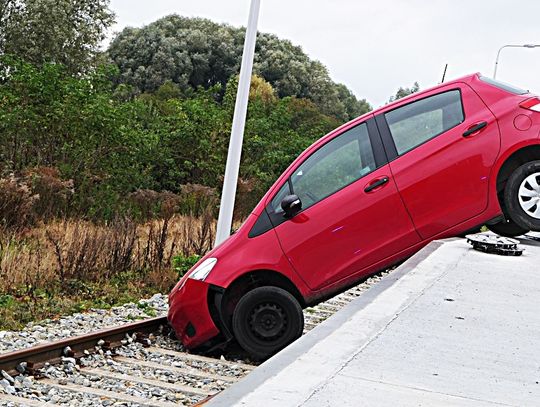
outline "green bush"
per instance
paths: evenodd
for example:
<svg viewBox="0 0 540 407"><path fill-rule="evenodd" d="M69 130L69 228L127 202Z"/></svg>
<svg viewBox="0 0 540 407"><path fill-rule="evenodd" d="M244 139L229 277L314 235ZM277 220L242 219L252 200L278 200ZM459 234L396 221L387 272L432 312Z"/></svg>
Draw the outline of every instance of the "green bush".
<svg viewBox="0 0 540 407"><path fill-rule="evenodd" d="M133 205L132 194L137 191L169 192L180 196L179 211L201 213L208 206L216 207L220 197L212 191L221 189L227 153L237 82L233 77L227 85L223 98L219 97L219 86L193 91L188 98L182 97L167 83L154 94L145 94L135 98L126 96L125 84L115 89L112 81L118 71L112 67L103 67L86 75L72 76L60 64L45 64L38 67L9 56L0 58L0 178L13 174L17 177L27 174L40 174L47 168L48 178L31 178L48 182L32 182L37 194L44 198L39 202L43 218L54 216L75 216L108 221L125 214L145 218L145 212L162 217L159 200L154 207L145 209ZM298 154L315 140L338 125L339 121L323 114L312 101L290 97L279 99L270 85L261 78L254 78L254 85L249 108L240 175L238 217L245 217L271 184ZM197 191L186 190L195 184Z"/></svg>
<svg viewBox="0 0 540 407"><path fill-rule="evenodd" d="M178 277L180 278L186 274L200 259L202 257L199 255L195 255L187 256L179 255L172 258L172 262L174 270L178 273Z"/></svg>

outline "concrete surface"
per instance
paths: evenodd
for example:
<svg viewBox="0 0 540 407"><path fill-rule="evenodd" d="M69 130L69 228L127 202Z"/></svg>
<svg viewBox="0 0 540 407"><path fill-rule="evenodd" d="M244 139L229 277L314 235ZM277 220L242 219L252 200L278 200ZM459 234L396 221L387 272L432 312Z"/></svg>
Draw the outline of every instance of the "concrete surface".
<svg viewBox="0 0 540 407"><path fill-rule="evenodd" d="M540 405L540 242L523 241L526 251L522 257L504 257L473 251L465 240L435 241L410 259L366 293L319 326L259 367L244 379L210 401L207 406L432 406L436 405L453 406L531 406Z"/></svg>

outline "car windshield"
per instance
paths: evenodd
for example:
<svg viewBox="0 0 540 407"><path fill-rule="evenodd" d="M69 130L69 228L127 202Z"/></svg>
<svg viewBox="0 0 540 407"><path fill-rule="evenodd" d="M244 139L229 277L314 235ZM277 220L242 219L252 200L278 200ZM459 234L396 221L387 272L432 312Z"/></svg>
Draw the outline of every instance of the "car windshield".
<svg viewBox="0 0 540 407"><path fill-rule="evenodd" d="M494 79L479 75L479 79L484 82L503 90L517 95L520 95L529 93L529 91L514 86Z"/></svg>

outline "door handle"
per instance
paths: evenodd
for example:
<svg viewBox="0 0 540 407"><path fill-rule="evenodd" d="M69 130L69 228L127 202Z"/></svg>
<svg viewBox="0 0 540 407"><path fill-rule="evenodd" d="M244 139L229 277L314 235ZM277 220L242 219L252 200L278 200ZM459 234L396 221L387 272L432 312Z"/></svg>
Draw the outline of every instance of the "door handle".
<svg viewBox="0 0 540 407"><path fill-rule="evenodd" d="M466 130L463 134L463 137L468 137L477 132L481 130L487 126L487 122L485 121L484 121L473 125Z"/></svg>
<svg viewBox="0 0 540 407"><path fill-rule="evenodd" d="M367 186L364 190L367 194L368 193L381 186L385 184L389 181L389 177L385 177L375 181Z"/></svg>

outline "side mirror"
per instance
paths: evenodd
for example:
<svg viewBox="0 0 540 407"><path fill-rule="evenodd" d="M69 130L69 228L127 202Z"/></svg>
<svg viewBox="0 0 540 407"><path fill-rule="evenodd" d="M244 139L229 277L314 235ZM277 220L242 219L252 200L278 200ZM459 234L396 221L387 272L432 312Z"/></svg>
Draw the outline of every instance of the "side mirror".
<svg viewBox="0 0 540 407"><path fill-rule="evenodd" d="M284 212L287 217L292 217L296 215L302 208L302 203L300 199L297 195L286 195L281 202L281 206Z"/></svg>

